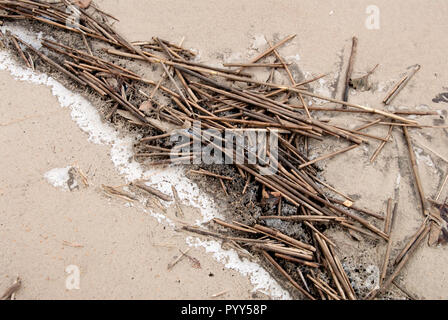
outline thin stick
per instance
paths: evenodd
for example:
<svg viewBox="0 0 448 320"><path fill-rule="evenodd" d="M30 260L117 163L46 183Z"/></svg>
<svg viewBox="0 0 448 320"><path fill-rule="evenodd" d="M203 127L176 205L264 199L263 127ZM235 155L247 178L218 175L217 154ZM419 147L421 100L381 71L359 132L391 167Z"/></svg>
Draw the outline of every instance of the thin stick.
<svg viewBox="0 0 448 320"><path fill-rule="evenodd" d="M290 79L292 86L296 86L296 84L291 72L290 71L287 64L286 63L278 52L279 51L275 50L273 51L275 55L280 62L283 67L287 73ZM267 43L271 49L273 47L269 40L268 41L265 37Z"/></svg>
<svg viewBox="0 0 448 320"><path fill-rule="evenodd" d="M396 287L407 296L408 296L409 299L414 300L419 300L415 295L411 293L403 287L402 286L398 284L396 280L395 280L391 283L393 283L395 287Z"/></svg>
<svg viewBox="0 0 448 320"><path fill-rule="evenodd" d="M266 56L270 54L275 50L287 42L291 40L297 36L295 35L290 35L275 45L269 48L269 49L250 61L250 64L256 63L260 60ZM241 72L244 68L245 67L242 67L237 71Z"/></svg>
<svg viewBox="0 0 448 320"><path fill-rule="evenodd" d="M16 40L24 45L30 50L34 52L36 54L43 60L58 70L66 75L73 80L83 85L86 84L82 80L68 71L64 68L59 65L46 56L35 49L30 45L23 41L18 38L16 38Z"/></svg>
<svg viewBox="0 0 448 320"><path fill-rule="evenodd" d="M211 298L217 298L222 296L228 293L230 290L226 290L224 291L223 291L219 293L212 295Z"/></svg>
<svg viewBox="0 0 448 320"><path fill-rule="evenodd" d="M283 67L283 64L279 63L251 63L253 64L247 63L226 63L222 65L225 67L234 67L255 68L260 68L264 67L271 68L279 68Z"/></svg>
<svg viewBox="0 0 448 320"><path fill-rule="evenodd" d="M411 163L413 172L421 203L423 215L426 216L428 215L427 208L426 199L424 193L423 188L420 177L417 164L413 147L409 134L407 127L403 127L403 130L406 141L408 146Z"/></svg>
<svg viewBox="0 0 448 320"><path fill-rule="evenodd" d="M307 275L308 279L311 280L316 287L317 288L323 291L329 296L335 300L341 300L339 296L332 290L330 290L324 286L316 279L309 275Z"/></svg>
<svg viewBox="0 0 448 320"><path fill-rule="evenodd" d="M315 177L312 178L318 183L321 184L325 187L339 195L353 203L355 202L355 200L351 198L347 195L343 193L342 192L335 189L335 188L321 180Z"/></svg>
<svg viewBox="0 0 448 320"><path fill-rule="evenodd" d="M20 56L28 67L31 69L32 69L32 67L30 63L26 57L23 51L20 47L15 36L13 35L12 34L11 38L14 45L18 51Z"/></svg>
<svg viewBox="0 0 448 320"><path fill-rule="evenodd" d="M223 179L219 178L218 177L221 186L223 190L225 195L228 196L229 196L227 189L227 187L226 187L224 182Z"/></svg>
<svg viewBox="0 0 448 320"><path fill-rule="evenodd" d="M381 122L381 119L378 119L372 122L358 127L354 129L354 131L358 131L357 132L371 127L380 122Z"/></svg>
<svg viewBox="0 0 448 320"><path fill-rule="evenodd" d="M396 214L398 207L398 203L395 204L393 211L390 211L391 210L391 204L389 201L388 206L388 217L385 221L389 221L389 225L387 222L385 227L385 231L389 236L390 237L388 241L384 258L381 275L380 278L380 286L384 281L387 275L387 271L389 263L390 256L392 248L392 244L391 233L393 225L394 218Z"/></svg>
<svg viewBox="0 0 448 320"><path fill-rule="evenodd" d="M421 235L425 230L427 227L426 219L425 221L419 229L412 237L407 244L397 256L394 262L394 265L398 265L402 260L403 258L412 247L416 241Z"/></svg>
<svg viewBox="0 0 448 320"><path fill-rule="evenodd" d="M387 269L389 264L389 260L392 247L392 242L390 239L387 244L386 250L383 263L382 270L380 278L380 285L383 283L386 277L387 273Z"/></svg>
<svg viewBox="0 0 448 320"><path fill-rule="evenodd" d="M353 72L354 63L357 51L358 40L357 37L353 37L352 42L352 48L350 57L347 70L345 84L344 92L343 97L343 101L348 102L349 95L350 85L351 76Z"/></svg>
<svg viewBox="0 0 448 320"><path fill-rule="evenodd" d="M346 280L342 272L339 268L337 264L331 251L327 245L324 240L321 239L319 235L315 234L315 236L329 265L335 274L334 280L335 279L337 279L341 284L345 292L349 297L351 300L355 300L355 298L353 294L353 290L350 285Z"/></svg>
<svg viewBox="0 0 448 320"><path fill-rule="evenodd" d="M172 133L168 133L166 134L155 136L149 137L141 139L140 142L143 143L152 142L150 141L158 140L170 137L172 136Z"/></svg>
<svg viewBox="0 0 448 320"><path fill-rule="evenodd" d="M315 298L309 293L304 289L295 281L293 279L273 258L265 251L262 251L263 256L282 274L285 278L287 278L290 283L304 295L311 300L315 300Z"/></svg>
<svg viewBox="0 0 448 320"><path fill-rule="evenodd" d="M313 216L307 215L305 216L260 216L259 220L275 220L290 221L294 221L298 222L303 221L324 222L335 221L345 221L346 219L342 217L336 216Z"/></svg>
<svg viewBox="0 0 448 320"><path fill-rule="evenodd" d="M253 230L248 228L231 224L228 223L217 218L216 217L213 221L218 224L227 228L233 229L235 230L253 234L258 234L259 232Z"/></svg>
<svg viewBox="0 0 448 320"><path fill-rule="evenodd" d="M383 101L384 104L388 105L390 101L389 101L391 98L397 91L400 87L406 80L408 77L408 75L406 75L397 83L387 95Z"/></svg>
<svg viewBox="0 0 448 320"><path fill-rule="evenodd" d="M316 250L313 246L285 235L278 231L270 228L259 225L256 225L254 228L264 233L281 239L282 240L292 244L298 247L313 252L317 251Z"/></svg>
<svg viewBox="0 0 448 320"><path fill-rule="evenodd" d="M426 226L426 228L419 238L415 242L406 255L397 266L394 272L382 285L380 289L374 291L368 298L368 299L372 299L376 297L379 293L384 293L385 289L386 291L392 283L397 277L400 273L403 268L409 260L413 254L428 234L430 230L430 226Z"/></svg>
<svg viewBox="0 0 448 320"><path fill-rule="evenodd" d="M187 256L187 255L191 250L193 248L189 248L185 253L181 251L181 255L174 260L174 261L169 264L168 264L167 268L169 271L173 269L175 265L177 265L183 258Z"/></svg>
<svg viewBox="0 0 448 320"><path fill-rule="evenodd" d="M402 79L393 89L386 97L383 101L384 104L389 105L408 83L413 77L421 68L421 67L422 66L419 65L415 66L411 73Z"/></svg>
<svg viewBox="0 0 448 320"><path fill-rule="evenodd" d="M373 234L358 227L352 224L344 222L342 222L341 225L342 226L352 230L360 233L366 236L377 239L379 238L379 235ZM384 240L384 237L383 238Z"/></svg>
<svg viewBox="0 0 448 320"><path fill-rule="evenodd" d="M304 221L305 226L306 225L316 233L322 238L330 245L336 248L337 246L337 245L322 233L313 226L310 222L306 221Z"/></svg>
<svg viewBox="0 0 448 320"><path fill-rule="evenodd" d="M162 84L164 80L167 76L167 74L168 73L164 72L161 77L159 81L153 90L150 95L150 99L154 98L158 90ZM184 39L183 37L182 40L180 42L179 46L182 46Z"/></svg>
<svg viewBox="0 0 448 320"><path fill-rule="evenodd" d="M337 112L346 113L356 113L367 114L374 113L374 112L366 110L358 109L346 109L335 107L307 106L310 111ZM397 115L403 115L407 116L411 115L426 116L437 115L439 114L435 111L431 111L405 110L398 110L400 111L395 111L390 113ZM299 105L291 105L295 108L302 109L304 109L304 107ZM285 89L283 90L279 90L279 92L283 92L287 90Z"/></svg>
<svg viewBox="0 0 448 320"><path fill-rule="evenodd" d="M441 187L440 188L440 189L435 200L436 201L438 201L440 197L442 192L446 185L448 181L448 174L447 174Z"/></svg>
<svg viewBox="0 0 448 320"><path fill-rule="evenodd" d="M284 259L288 261L297 263L313 268L319 268L320 266L318 263L312 262L307 261L299 259L283 254L279 253L275 253L275 256L279 258Z"/></svg>
<svg viewBox="0 0 448 320"><path fill-rule="evenodd" d="M299 166L299 169L302 169L309 166L321 161L331 158L332 158L340 154L347 152L356 148L360 145L356 144L349 147L343 149L324 156L322 156L313 160L303 164Z"/></svg>
<svg viewBox="0 0 448 320"><path fill-rule="evenodd" d="M88 51L91 56L93 56L93 53L91 49L89 44L88 43L87 39L83 33L82 36L82 37L84 44Z"/></svg>
<svg viewBox="0 0 448 320"><path fill-rule="evenodd" d="M216 174L202 169L198 171L194 170L190 170L189 172L191 173L208 176L218 178L224 180L231 181L235 180L234 179L230 177L224 176L217 174Z"/></svg>
<svg viewBox="0 0 448 320"><path fill-rule="evenodd" d="M393 200L392 199L388 199L386 214L385 224L384 231L386 234L390 235L391 231L392 213L392 204Z"/></svg>
<svg viewBox="0 0 448 320"><path fill-rule="evenodd" d="M425 149L429 151L438 157L446 163L448 163L448 159L444 157L437 152L435 151L429 147L422 144L414 140L414 143L418 144L420 146Z"/></svg>
<svg viewBox="0 0 448 320"><path fill-rule="evenodd" d="M138 183L133 183L133 185L165 201L166 201L170 202L174 200L169 196L153 188L141 183L137 182Z"/></svg>
<svg viewBox="0 0 448 320"><path fill-rule="evenodd" d="M401 121L405 123L413 124L415 125L419 125L416 121L404 118L395 114L388 112L360 105L342 101L335 99L323 96L306 91L301 90L292 88L287 89L291 91L300 93L304 95L309 96L323 100L343 105L343 106L347 106L363 110L370 113L373 113L385 116L389 118Z"/></svg>
<svg viewBox="0 0 448 320"><path fill-rule="evenodd" d="M381 125L392 126L402 127L415 128L423 128L442 129L448 129L448 126L443 126L425 125L418 124L402 123L384 122L380 122L377 124Z"/></svg>
<svg viewBox="0 0 448 320"><path fill-rule="evenodd" d="M375 161L387 143L386 141L382 141L377 149L372 156L370 160L371 163L375 162ZM393 128L393 126L390 126L388 133L386 137L386 140L389 141L392 136Z"/></svg>
<svg viewBox="0 0 448 320"><path fill-rule="evenodd" d="M380 220L384 220L384 216L380 214L376 213L366 209L364 209L354 205L352 200L351 202L350 200L345 202L337 200L338 199L331 198L331 201L335 202L348 208L373 217Z"/></svg>

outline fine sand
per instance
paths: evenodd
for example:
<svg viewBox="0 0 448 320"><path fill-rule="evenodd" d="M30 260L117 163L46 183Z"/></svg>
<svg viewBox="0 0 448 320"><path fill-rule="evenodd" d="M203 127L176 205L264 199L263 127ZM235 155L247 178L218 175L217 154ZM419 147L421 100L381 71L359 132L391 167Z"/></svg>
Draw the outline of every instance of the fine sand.
<svg viewBox="0 0 448 320"><path fill-rule="evenodd" d="M225 299L284 298L290 297L272 278L252 264L236 262L230 258L222 259L232 270L215 260L222 251L216 249L215 256L196 246L169 272L166 267L189 248L185 238L191 235L175 231L179 224L171 207L166 214L170 221L154 217L166 213L155 205L149 210L137 201L133 203L115 197L109 198L102 192L101 185L119 186L127 183L126 174L120 175L113 163L110 146L92 143L72 119L70 108L62 108L49 87L16 80L6 71L0 71L0 147L4 152L0 164L0 293L11 284L19 274L24 284L16 299L208 299L220 292ZM178 43L185 36L185 47L199 50L201 61L211 64L233 61L244 62L267 48L264 38L277 40L291 34L297 34L296 38L280 50L281 54L297 66L296 74L310 78L327 72L327 78L312 86L316 93L341 98L352 35L360 38L354 74L361 76L380 63L372 78L372 91L350 95L350 101L379 108L386 93L411 65L420 64L422 68L392 105L397 108L440 110L440 115L422 118L421 123L445 125L447 103L432 100L441 93L447 91L446 52L448 45L448 3L442 0L427 2L408 0L392 1L378 0L374 3L380 10L380 30L368 30L365 25L368 1L268 1L204 1L97 0L97 5L121 20L114 26L130 40L148 40L155 35ZM357 200L357 205L384 214L388 197L399 202L393 237L393 257L419 228L423 221L408 157L408 151L400 131L395 129L393 142L389 143L373 165L368 160L379 144L375 142L321 164L327 182ZM441 246L431 249L424 243L396 281L400 286L420 299L448 299L448 278L445 267L448 262L448 248ZM338 250L347 270L365 269L366 277L353 280L359 287L369 287L376 283L385 247L384 242L377 245L363 244L336 230L329 230L327 234L338 242ZM423 148L416 148L416 152L424 189L428 197L435 198L448 170L448 164ZM90 187L81 186L72 192L54 187L44 177L49 170L75 165L85 171ZM415 146L426 145L448 159L448 131L439 129L410 130ZM66 268L71 265L79 266L81 273L79 290L66 290ZM356 127L364 122L348 122L355 117L329 113L316 113L321 117L342 125ZM317 156L336 150L335 144L312 144L311 152ZM185 206L186 221L192 223L203 218L199 210ZM371 135L385 136L388 130L384 127L370 130ZM397 298L406 296L395 289ZM440 200L448 195L445 189Z"/></svg>

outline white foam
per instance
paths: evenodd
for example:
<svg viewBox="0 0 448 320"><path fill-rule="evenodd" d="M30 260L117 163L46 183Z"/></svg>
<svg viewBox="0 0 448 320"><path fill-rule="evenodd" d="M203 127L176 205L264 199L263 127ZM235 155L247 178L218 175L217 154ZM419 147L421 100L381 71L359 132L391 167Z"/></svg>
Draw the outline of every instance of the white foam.
<svg viewBox="0 0 448 320"><path fill-rule="evenodd" d="M69 172L71 168L70 165L69 167L63 168L56 168L49 171L44 175L48 182L56 188L61 188L65 190L67 190L72 187L76 187L76 185L69 186L68 184L70 177Z"/></svg>
<svg viewBox="0 0 448 320"><path fill-rule="evenodd" d="M292 298L289 293L280 287L280 286L269 274L266 270L259 265L246 259L241 260L236 251L234 250L223 250L220 243L216 241L203 241L197 238L189 237L187 239L187 244L193 247L201 247L205 248L206 252L213 254L213 257L219 262L225 264L226 268L237 271L246 276L248 276L251 282L254 287L253 292L260 290L269 292L270 296L274 299L288 300Z"/></svg>
<svg viewBox="0 0 448 320"><path fill-rule="evenodd" d="M157 184L157 188L164 193L172 194L171 185L175 186L181 200L185 203L200 209L202 216L202 221L197 221L198 224L206 222L216 217L220 217L215 203L213 199L200 191L198 186L186 177L184 170L180 167L170 167L162 170L158 169L146 170L137 162L133 158L133 146L138 136L127 135L123 136L112 126L102 121L98 112L92 104L80 95L72 92L64 87L61 83L45 74L38 74L29 69L25 69L16 63L9 52L0 51L0 70L9 71L17 80L29 82L40 85L45 85L51 88L52 94L56 96L61 106L65 108L70 108L72 118L82 130L88 134L90 143L110 145L111 151L111 158L118 172L124 176L129 182L141 179L147 179L150 184ZM207 245L207 252L213 252L214 256L228 257L229 261L226 265L249 276L256 289L262 289L274 297L289 298L289 294L281 288L273 278L260 266L251 262L238 260L236 252L223 251L218 243ZM52 179L53 183L60 184L66 177L65 168L48 174ZM169 222L166 218L151 212L152 216L160 222L165 221ZM40 42L41 35L34 38L31 42ZM15 34L21 38L21 32L16 30Z"/></svg>
<svg viewBox="0 0 448 320"><path fill-rule="evenodd" d="M5 34L8 30L12 34L16 36L36 49L41 49L42 47L41 40L43 36L42 32L39 32L36 36L36 34L21 26L2 26L0 29Z"/></svg>

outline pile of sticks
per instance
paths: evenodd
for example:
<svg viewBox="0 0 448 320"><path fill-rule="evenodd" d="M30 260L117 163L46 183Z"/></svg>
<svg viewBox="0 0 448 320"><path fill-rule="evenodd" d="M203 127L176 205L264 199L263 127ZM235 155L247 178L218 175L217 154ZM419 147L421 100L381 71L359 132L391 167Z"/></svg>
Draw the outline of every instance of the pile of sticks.
<svg viewBox="0 0 448 320"><path fill-rule="evenodd" d="M107 119L118 115L149 134L139 142L140 153L136 155L141 160L152 159L151 165L170 164L173 149L161 146L170 139L172 128L182 128L200 121L201 128L218 130L259 129L278 135L278 171L272 175L263 175L261 164L235 164L235 169L246 184L243 194L252 182L263 188L263 196L277 199L279 209L277 215L259 217L257 224L251 226L215 220L217 224L246 235L242 237L232 237L197 228L184 227L190 231L237 242L255 252L260 252L301 294L310 299L359 299L336 253L336 244L322 233L322 225L337 225L346 230L384 241L390 240L390 218L356 206L353 200L320 179L315 164L355 149L371 140L379 141L380 147L375 154L375 159L390 138L393 128L403 128L405 133L409 127L420 127L419 123L404 116L411 115L432 115L432 112L410 111L393 113L318 95L309 90L309 84L324 76L298 83L278 49L295 36L289 36L275 44L268 43L269 48L249 62L219 67L212 67L195 61L195 52L157 37L149 41L129 42L112 28L108 21L115 18L92 5L86 9L75 7L67 0L56 3L25 0L8 1L0 0L0 19L34 21L68 33L82 40L83 48L76 48L58 41L42 40L42 45L50 54L45 54L14 35L1 35L2 41L10 44L27 66L34 69L38 61L47 65L82 87L90 88L106 100L114 102ZM333 126L312 114L314 110L365 114L375 116L370 122L355 129ZM301 224L309 233L309 240L292 238L275 229L266 226L266 222L274 219ZM332 139L341 143L338 151L310 160L308 153L309 139L319 140ZM248 68L268 68L273 76L275 70L283 70L289 78L290 85L276 84L272 75L267 82L254 80ZM162 69L164 75L159 80L146 79L140 70L155 64ZM379 137L363 132L366 128L388 124L391 128L387 137ZM225 190L225 183L232 178L204 170L195 170L195 174L206 175L218 179ZM140 63L140 69L132 71L114 62L118 58ZM280 209L283 202L295 206L299 215L283 216ZM314 98L334 103L336 107L318 107L311 104ZM287 262L299 265L295 274L288 273L283 266ZM385 229L373 224L373 219L379 222L386 220ZM157 98L162 95L170 101L163 106ZM385 283L387 287L396 277L395 271ZM265 57L275 57L275 63L265 63ZM202 137L204 142L214 144L210 137ZM137 105L135 95L145 102ZM196 154L186 154L186 159L193 159ZM70 20L74 13L80 20ZM184 130L189 135L195 135L191 130ZM251 151L245 149L244 158ZM290 103L295 99L301 103Z"/></svg>

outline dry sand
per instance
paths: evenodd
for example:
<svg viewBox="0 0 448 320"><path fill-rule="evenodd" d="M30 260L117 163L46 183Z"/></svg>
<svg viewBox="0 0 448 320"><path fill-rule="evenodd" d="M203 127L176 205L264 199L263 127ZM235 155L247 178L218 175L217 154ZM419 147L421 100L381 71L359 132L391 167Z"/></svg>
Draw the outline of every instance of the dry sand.
<svg viewBox="0 0 448 320"><path fill-rule="evenodd" d="M221 291L230 290L224 298L252 299L252 286L248 278L226 268L201 250L195 249L189 253L200 261L202 269L195 269L186 258L169 273L165 268L179 253L177 248L186 249L185 235L177 233L135 207L127 207L118 199L108 200L99 190L100 184L119 185L125 183L113 167L106 147L91 144L70 118L69 111L60 107L48 88L15 81L5 72L1 72L1 133L0 148L7 153L0 161L0 221L2 249L0 253L0 291L13 281L13 277L20 273L25 285L18 295L18 299L71 298L208 298ZM315 92L342 97L343 79L353 34L359 37L358 55L355 66L355 75L361 75L379 63L379 67L372 77L373 91L351 94L350 101L377 107L387 92L410 65L421 64L422 69L393 103L394 107L423 108L443 110L442 117L425 117L426 124L445 124L446 104L431 101L439 94L447 90L448 74L445 67L448 44L448 3L442 0L429 2L413 1L374 1L380 9L381 25L380 30L368 30L365 26L367 1L268 1L188 1L98 0L101 8L119 18L116 28L130 40L146 40L155 35L177 42L185 36L185 46L198 49L203 62L215 64L224 61L245 61L267 47L262 38L277 39L290 34L297 34L296 38L281 50L281 54L299 66L294 74L310 77L329 72L328 77L314 86ZM401 134L396 130L393 143L388 144L375 164L369 164L369 159L377 146L376 142L322 164L326 180L338 189L356 198L360 206L383 213L389 196L400 202L393 239L395 248L401 248L423 222L411 173L407 151ZM445 269L448 261L448 248L429 248L425 245L419 249L399 280L400 285L420 298L448 299L448 279ZM360 253L365 247L339 232L330 230L329 235L338 239L339 249L348 269L364 268L376 278L375 266L381 265L385 245L371 246L369 253ZM48 170L67 166L75 162L86 171L92 186L81 191L65 192L48 184L43 177ZM433 154L417 150L424 189L428 197L434 197L440 187L448 165ZM447 130L425 129L411 132L414 142L427 145L448 159ZM81 266L81 291L65 291L65 269L70 263ZM352 117L324 113L320 115L336 123L347 124ZM331 144L313 145L312 152L317 155L333 150ZM63 241L84 244L84 249L64 246ZM370 130L372 134L384 136L388 128ZM368 279L359 279L359 286L366 286ZM191 209L192 221L200 215ZM448 195L444 190L441 200Z"/></svg>

